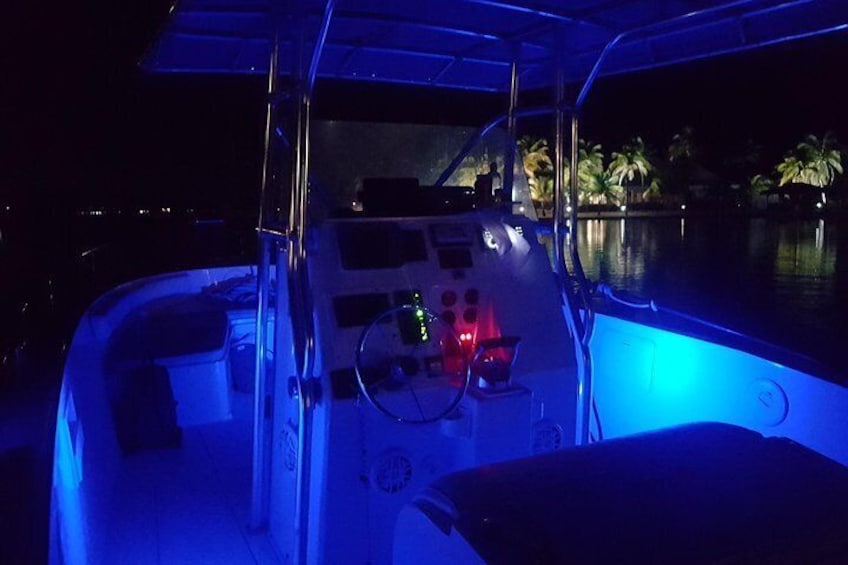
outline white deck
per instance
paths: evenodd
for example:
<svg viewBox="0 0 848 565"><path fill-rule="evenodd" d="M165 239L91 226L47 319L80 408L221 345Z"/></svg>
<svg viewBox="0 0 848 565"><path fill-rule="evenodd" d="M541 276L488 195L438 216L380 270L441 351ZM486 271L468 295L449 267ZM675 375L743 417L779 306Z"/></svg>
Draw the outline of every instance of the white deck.
<svg viewBox="0 0 848 565"><path fill-rule="evenodd" d="M122 460L112 502L111 538L106 550L105 563L266 563L280 561L266 533L253 531L249 527L251 480L252 421L252 394L233 391L233 417L232 421L183 428L182 448L150 450L127 456Z"/></svg>

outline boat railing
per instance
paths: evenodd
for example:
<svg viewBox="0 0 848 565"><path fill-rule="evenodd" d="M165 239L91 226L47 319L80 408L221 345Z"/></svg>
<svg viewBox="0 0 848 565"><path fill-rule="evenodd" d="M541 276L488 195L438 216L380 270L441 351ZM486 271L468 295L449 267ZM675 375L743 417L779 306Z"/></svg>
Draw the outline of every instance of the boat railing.
<svg viewBox="0 0 848 565"><path fill-rule="evenodd" d="M624 311L619 310L620 315L629 310L635 312L650 312L651 316L641 322L655 327L672 331L748 353L826 380L840 384L844 382L844 376L833 367L813 357L787 348L766 340L692 314L658 304L655 300L629 296L625 297L609 285L601 283L592 283L593 298L604 300L613 305L624 307ZM617 314L613 311L604 313Z"/></svg>
<svg viewBox="0 0 848 565"><path fill-rule="evenodd" d="M276 261L278 280L287 280L290 297L290 322L293 339L296 374L292 380L291 394L298 404L297 432L298 436L294 528L295 532L292 563L304 563L307 559L308 521L307 508L310 495L310 471L313 411L315 399L313 370L315 353L315 334L307 262L306 236L308 225L308 198L310 145L309 140L311 98L320 60L335 7L335 0L326 0L318 29L311 49L306 46L306 28L301 18L294 18L291 30L295 36L299 36L296 68L299 76L288 96L280 96L279 85L281 36L274 36L268 73L265 144L258 233L259 259L258 274L254 414L253 462L251 524L255 530L264 527L268 522L270 499L270 452L272 440L269 425L273 403L273 391L269 390L264 348L266 323L269 313L270 278L272 258ZM281 216L275 219L286 228L279 231L270 224L274 207L270 205L273 192L284 187L289 181L291 186L287 220ZM283 103L288 103L292 119L288 139L284 139L276 122ZM276 167L283 150L291 153L291 175L286 181Z"/></svg>
<svg viewBox="0 0 848 565"><path fill-rule="evenodd" d="M560 64L556 64L555 97L555 131L554 226L555 266L561 282L570 326L575 336L579 373L577 442L581 444L589 442L589 422L592 415L593 396L592 387L592 363L589 345L594 327L594 313L591 296L591 286L584 272L578 250L577 232L578 210L578 174L577 170L578 156L579 122L584 104L610 53L625 40L669 30L682 23L696 22L717 14L730 13L757 0L736 0L727 3L709 7L621 32L607 42L595 61L580 90L571 109L566 105L564 72ZM566 217L565 183L563 178L564 164L565 115L567 108L570 115L570 156L568 201L570 206ZM569 248L570 268L567 264L565 251L566 242ZM790 0L790 3L798 3L802 0ZM563 225L567 216L569 221Z"/></svg>
<svg viewBox="0 0 848 565"><path fill-rule="evenodd" d="M625 299L617 296L611 286L601 283L597 283L594 287L595 293L623 306L636 309L647 309L658 313L658 307L652 298L646 301L638 301Z"/></svg>
<svg viewBox="0 0 848 565"><path fill-rule="evenodd" d="M771 343L694 315L689 314L678 310L658 305L653 299L636 299L631 297L623 298L609 285L601 283L594 283L593 288L595 296L602 297L615 304L636 310L649 310L659 315L663 314L738 338L740 338L766 346L774 346Z"/></svg>

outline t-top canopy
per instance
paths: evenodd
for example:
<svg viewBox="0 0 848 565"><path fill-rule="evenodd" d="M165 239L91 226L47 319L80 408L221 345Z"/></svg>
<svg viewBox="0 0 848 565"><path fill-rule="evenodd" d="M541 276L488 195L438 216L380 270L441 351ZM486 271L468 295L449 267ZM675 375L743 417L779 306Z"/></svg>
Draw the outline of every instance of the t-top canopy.
<svg viewBox="0 0 848 565"><path fill-rule="evenodd" d="M562 67L566 81L578 81L587 77L605 46L619 37L601 69L601 74L622 73L724 54L848 28L848 2L842 0L352 0L335 1L317 74L319 78L347 79L492 91L509 90L511 62L516 59L523 89L550 85L554 61ZM156 72L203 73L267 73L273 37L280 37L280 72L291 73L298 58L290 56L297 44L293 30L307 30L307 49L311 49L325 13L325 0L180 0L143 61L143 67Z"/></svg>

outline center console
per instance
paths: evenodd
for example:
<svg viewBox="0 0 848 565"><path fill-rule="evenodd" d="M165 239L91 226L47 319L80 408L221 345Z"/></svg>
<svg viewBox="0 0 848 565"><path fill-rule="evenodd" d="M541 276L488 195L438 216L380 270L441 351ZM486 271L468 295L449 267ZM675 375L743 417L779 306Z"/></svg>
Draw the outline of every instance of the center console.
<svg viewBox="0 0 848 565"><path fill-rule="evenodd" d="M390 562L393 525L400 509L419 490L446 473L556 449L573 443L577 388L575 362L558 290L545 248L537 241L532 224L522 218L482 212L456 216L403 219L356 219L328 221L316 229L308 246L316 332L316 375L320 377L320 400L314 410L314 441L312 445L309 552L320 562ZM297 406L279 386L275 409L271 529L281 548L292 530L291 499L296 472Z"/></svg>

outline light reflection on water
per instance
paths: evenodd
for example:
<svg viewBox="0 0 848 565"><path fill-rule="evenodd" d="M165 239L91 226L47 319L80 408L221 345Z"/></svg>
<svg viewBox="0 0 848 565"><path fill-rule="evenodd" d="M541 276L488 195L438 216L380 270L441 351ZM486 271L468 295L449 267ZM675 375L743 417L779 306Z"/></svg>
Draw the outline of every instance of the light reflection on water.
<svg viewBox="0 0 848 565"><path fill-rule="evenodd" d="M813 356L848 373L848 361L839 337L848 334L848 302L848 233L844 220L831 219L793 220L689 217L661 219L584 220L578 226L580 253L587 276L638 296L655 299L659 304L688 312Z"/></svg>

